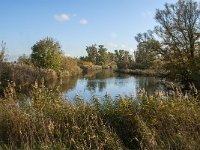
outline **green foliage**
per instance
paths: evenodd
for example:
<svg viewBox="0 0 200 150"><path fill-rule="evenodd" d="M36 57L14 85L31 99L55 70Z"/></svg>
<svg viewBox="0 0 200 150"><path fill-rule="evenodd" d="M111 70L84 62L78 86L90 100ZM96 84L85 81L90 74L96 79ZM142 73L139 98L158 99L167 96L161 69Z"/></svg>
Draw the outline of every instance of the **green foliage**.
<svg viewBox="0 0 200 150"><path fill-rule="evenodd" d="M199 73L200 67L199 57L200 51L200 42L199 44L200 36L200 30L199 26L200 18L200 10L199 3L192 0L186 0L184 1L179 1L174 4L170 4L166 3L164 9L161 10L159 9L156 10L155 19L159 25L155 27L154 32L159 37L157 41L154 36L153 38L152 33L137 34L136 39L138 42L138 48L135 53L136 67L141 68L159 68L164 70L169 73L169 76L183 82L185 84L196 83L200 82L199 78L200 72Z"/></svg>
<svg viewBox="0 0 200 150"><path fill-rule="evenodd" d="M142 33L144 34L139 33L135 38L138 43L137 49L138 50L134 52L135 59L135 63L134 66L131 66L135 69L147 69L151 68L155 66L156 59L158 59L158 56L156 52L160 47L160 43L154 39L153 34L153 32L149 31L146 33Z"/></svg>
<svg viewBox="0 0 200 150"><path fill-rule="evenodd" d="M20 55L17 61L17 63L25 65L32 65L31 58L28 56L24 54L21 56Z"/></svg>
<svg viewBox="0 0 200 150"><path fill-rule="evenodd" d="M129 51L123 50L115 50L116 63L118 68L121 69L128 69L133 61L133 59L131 55L130 56Z"/></svg>
<svg viewBox="0 0 200 150"><path fill-rule="evenodd" d="M35 44L32 48L31 60L33 64L37 67L39 67L49 69L53 69L57 71L60 69L61 61L62 52L61 51L60 45L57 41L56 43L52 38L48 38L48 37L42 40L41 40Z"/></svg>
<svg viewBox="0 0 200 150"><path fill-rule="evenodd" d="M78 59L70 57L62 56L61 61L61 65L60 69L61 67L62 76L65 77L73 76L78 75L80 74L82 70L81 69L78 65Z"/></svg>
<svg viewBox="0 0 200 150"><path fill-rule="evenodd" d="M166 4L164 10L157 10L155 18L159 25L155 29L155 31L162 41L162 47L159 51L163 58L166 63L165 66L170 72L172 76L175 75L179 77L178 79L182 80L186 82L193 82L196 80L193 76L198 76L199 74L198 70L200 69L197 60L199 60L199 45L200 34L199 36L200 30L199 26L200 18L200 10L199 5L196 1L188 0L186 1L179 1L175 4ZM175 66L177 70L174 69Z"/></svg>
<svg viewBox="0 0 200 150"><path fill-rule="evenodd" d="M98 65L103 67L104 68L116 68L116 59L115 54L114 54L110 52L108 52L107 48L104 47L104 45L99 45L97 48L97 45L91 45L93 46L88 46L86 49L88 55L85 57L83 57L79 58L83 61L87 61L92 62L94 65Z"/></svg>
<svg viewBox="0 0 200 150"><path fill-rule="evenodd" d="M98 65L102 66L106 66L108 63L108 55L107 50L103 45L99 45L98 51L97 64Z"/></svg>
<svg viewBox="0 0 200 150"><path fill-rule="evenodd" d="M91 62L96 65L97 61L98 49L97 51L96 45L93 45L86 47L86 49L88 56L86 58L86 60Z"/></svg>
<svg viewBox="0 0 200 150"><path fill-rule="evenodd" d="M0 57L0 62L3 62L5 59L5 55L6 43L2 41L1 44Z"/></svg>

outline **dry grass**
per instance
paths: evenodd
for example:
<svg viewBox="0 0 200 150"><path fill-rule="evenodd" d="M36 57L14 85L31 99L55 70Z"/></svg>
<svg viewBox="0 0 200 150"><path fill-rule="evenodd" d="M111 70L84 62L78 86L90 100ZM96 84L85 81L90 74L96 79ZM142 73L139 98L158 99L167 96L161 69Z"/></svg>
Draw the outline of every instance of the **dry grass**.
<svg viewBox="0 0 200 150"><path fill-rule="evenodd" d="M34 84L35 81L37 81L40 83L44 80L45 85L50 87L54 87L56 83L57 79L57 74L55 71L48 69L41 69L33 67L34 66L19 64L14 64L5 62L1 62L3 63L0 63L1 66L0 71L0 79L2 86L2 88L7 87L9 81L14 81L16 85L17 90L19 91L26 92L30 91L31 85Z"/></svg>
<svg viewBox="0 0 200 150"><path fill-rule="evenodd" d="M92 149L166 149L200 149L200 109L198 97L192 95L187 98L181 93L177 91L173 96L168 96L163 93L158 93L152 96L148 96L143 92L134 100L128 97L124 98L119 97L112 101L107 94L103 100L94 97L91 102L87 103L77 96L74 102L64 100L58 89L52 90L48 90L43 84L39 87L36 83L28 100L23 101L21 96L16 95L14 84L10 84L5 93L5 98L0 98L0 147L7 149Z"/></svg>
<svg viewBox="0 0 200 150"><path fill-rule="evenodd" d="M79 97L75 103L64 101L60 95L59 91L49 91L43 86L39 88L37 84L35 84L33 91L30 97L30 101L28 103L27 101L23 102L16 96L15 91L12 85L10 85L6 92L6 99L1 99L0 108L0 141L2 147L7 147L15 149L19 148L22 149L80 149L120 149L121 146L120 141L116 134L107 126L106 127L102 120L99 116L95 108L92 104L85 104Z"/></svg>
<svg viewBox="0 0 200 150"><path fill-rule="evenodd" d="M115 71L118 71L116 72L122 73L134 75L143 76L159 77L166 77L167 75L167 73L162 71L162 73L160 70L158 71L151 69L119 69Z"/></svg>

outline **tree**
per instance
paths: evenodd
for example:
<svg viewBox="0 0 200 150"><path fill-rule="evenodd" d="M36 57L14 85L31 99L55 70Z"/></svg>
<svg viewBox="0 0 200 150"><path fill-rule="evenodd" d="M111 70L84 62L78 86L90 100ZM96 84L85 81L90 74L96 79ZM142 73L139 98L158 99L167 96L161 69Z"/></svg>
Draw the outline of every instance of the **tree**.
<svg viewBox="0 0 200 150"><path fill-rule="evenodd" d="M62 53L61 48L59 43L54 41L52 38L51 38L48 37L42 40L41 40L34 45L33 45L32 49L31 60L34 65L38 67L49 69L53 69L57 71L60 69Z"/></svg>
<svg viewBox="0 0 200 150"><path fill-rule="evenodd" d="M2 41L1 44L0 57L0 62L3 62L5 59L5 55L6 43Z"/></svg>
<svg viewBox="0 0 200 150"><path fill-rule="evenodd" d="M95 44L87 47L86 46L87 55L88 53L87 60L88 61L89 61L93 63L94 64L98 63L97 62L97 59L98 51Z"/></svg>
<svg viewBox="0 0 200 150"><path fill-rule="evenodd" d="M18 57L20 58L17 59L17 63L21 64L30 65L31 65L31 61L30 57L24 54Z"/></svg>
<svg viewBox="0 0 200 150"><path fill-rule="evenodd" d="M198 3L191 0L180 0L175 4L165 4L165 8L162 10L157 9L155 17L156 20L159 24L159 26L155 27L155 31L160 38L162 43L162 48L158 52L162 55L165 60L166 64L166 68L169 69L172 75L177 75L185 81L190 81L194 79L194 76L196 76L200 68L198 68L198 64L200 49L199 50L200 38L200 9Z"/></svg>
<svg viewBox="0 0 200 150"><path fill-rule="evenodd" d="M107 50L103 45L99 45L98 52L97 61L97 65L106 66L108 63L108 55Z"/></svg>
<svg viewBox="0 0 200 150"><path fill-rule="evenodd" d="M128 51L124 50L115 50L116 59L117 67L120 69L128 69L129 68L132 61L132 57L129 53Z"/></svg>
<svg viewBox="0 0 200 150"><path fill-rule="evenodd" d="M160 43L156 40L154 39L153 32L149 30L148 32L144 33L139 33L135 38L138 43L137 48L137 52L136 50L134 54L135 56L135 60L136 66L134 67L141 69L145 69L150 68L154 66L154 63L158 56L156 52L159 48L160 50Z"/></svg>

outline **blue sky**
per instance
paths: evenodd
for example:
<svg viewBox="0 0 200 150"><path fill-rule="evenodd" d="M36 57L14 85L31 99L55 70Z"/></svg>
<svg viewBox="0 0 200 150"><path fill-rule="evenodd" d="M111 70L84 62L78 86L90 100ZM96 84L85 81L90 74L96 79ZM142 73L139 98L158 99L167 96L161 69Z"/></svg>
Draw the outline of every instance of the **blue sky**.
<svg viewBox="0 0 200 150"><path fill-rule="evenodd" d="M174 0L1 0L0 19L1 20L0 27L0 40L7 43L7 53L10 59L17 58L15 57L24 54L31 54L31 48L36 42L46 37L51 37L60 42L63 51L66 55L77 56L86 55L85 49L86 47L92 44L103 44L111 51L118 49L123 49L132 51L136 48L136 44L134 37L137 33L144 32L154 27L156 23L154 19L154 15L157 8L162 9L165 2L172 3L177 2Z"/></svg>

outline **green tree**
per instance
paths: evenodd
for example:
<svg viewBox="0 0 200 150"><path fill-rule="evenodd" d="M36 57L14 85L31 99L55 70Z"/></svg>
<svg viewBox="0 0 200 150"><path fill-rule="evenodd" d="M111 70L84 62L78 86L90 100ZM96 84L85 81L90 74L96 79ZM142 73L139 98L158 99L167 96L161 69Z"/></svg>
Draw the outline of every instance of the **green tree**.
<svg viewBox="0 0 200 150"><path fill-rule="evenodd" d="M0 62L3 62L5 59L5 55L6 43L2 41L1 44L0 57Z"/></svg>
<svg viewBox="0 0 200 150"><path fill-rule="evenodd" d="M155 31L160 38L162 43L162 48L157 52L161 54L165 61L165 66L170 72L173 76L177 76L184 81L188 82L189 81L195 80L196 77L199 76L199 72L200 68L198 63L200 50L199 48L200 40L200 9L198 3L191 0L182 0L184 1L179 0L176 4L165 4L165 8L163 10L157 9L155 17L156 21L160 24L155 28Z"/></svg>
<svg viewBox="0 0 200 150"><path fill-rule="evenodd" d="M30 57L24 54L18 57L20 58L17 59L17 63L21 64L30 65L31 65L31 61Z"/></svg>
<svg viewBox="0 0 200 150"><path fill-rule="evenodd" d="M150 68L154 67L155 63L155 60L158 59L158 56L156 52L160 47L161 46L159 42L154 39L153 32L151 31L149 31L145 33L139 33L135 38L138 43L137 48L137 49L134 54L135 58L135 68L144 69Z"/></svg>
<svg viewBox="0 0 200 150"><path fill-rule="evenodd" d="M97 64L97 65L106 66L108 63L108 55L107 50L103 45L99 45L98 49Z"/></svg>
<svg viewBox="0 0 200 150"><path fill-rule="evenodd" d="M35 44L32 48L31 60L34 65L38 67L50 69L53 69L57 71L60 69L62 53L61 48L59 43L54 41L52 38L51 38L48 37L42 40L41 40Z"/></svg>
<svg viewBox="0 0 200 150"><path fill-rule="evenodd" d="M128 69L130 66L132 61L132 57L129 53L129 51L123 50L115 50L116 59L117 67L120 69Z"/></svg>
<svg viewBox="0 0 200 150"><path fill-rule="evenodd" d="M116 55L113 53L112 52L108 52L108 66L113 69L116 69L117 68L117 64L116 61L117 63L116 59Z"/></svg>
<svg viewBox="0 0 200 150"><path fill-rule="evenodd" d="M96 64L97 63L98 51L96 47L96 44L86 47L86 49L88 56L87 55L86 60L92 62L94 64Z"/></svg>

